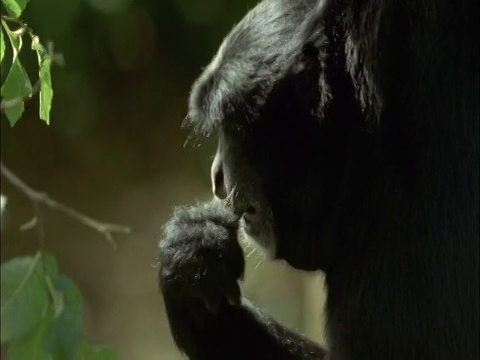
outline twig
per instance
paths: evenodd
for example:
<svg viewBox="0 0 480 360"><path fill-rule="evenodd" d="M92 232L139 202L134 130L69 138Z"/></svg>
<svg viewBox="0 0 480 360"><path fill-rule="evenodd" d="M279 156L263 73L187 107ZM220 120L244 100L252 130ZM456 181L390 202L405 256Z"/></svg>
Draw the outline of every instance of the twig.
<svg viewBox="0 0 480 360"><path fill-rule="evenodd" d="M19 19L14 18L6 15L2 15L1 18L5 23L12 23L18 26L17 30L21 29L21 34L27 33L33 41L36 36L32 29L28 25L28 24ZM52 41L48 41L46 45L46 49L42 46L51 58L52 64L55 64L61 66L65 65L63 54L60 52L55 52L54 45ZM8 26L5 24L6 28Z"/></svg>
<svg viewBox="0 0 480 360"><path fill-rule="evenodd" d="M25 183L2 163L0 163L1 171L1 175L5 177L9 182L23 193L35 204L42 204L52 209L59 211L72 218L104 235L113 248L116 249L116 244L113 238L113 233L122 233L127 234L131 232L130 228L125 226L101 222L79 212L74 209L62 204L51 198L45 193L35 190Z"/></svg>
<svg viewBox="0 0 480 360"><path fill-rule="evenodd" d="M31 31L27 24L20 20L9 16L7 15L1 15L1 19L7 22L19 25L17 26L25 31Z"/></svg>
<svg viewBox="0 0 480 360"><path fill-rule="evenodd" d="M31 200L35 215L36 223L36 228L37 226L39 241L40 247L42 250L45 246L45 238L46 238L45 234L45 230L42 213L38 202Z"/></svg>

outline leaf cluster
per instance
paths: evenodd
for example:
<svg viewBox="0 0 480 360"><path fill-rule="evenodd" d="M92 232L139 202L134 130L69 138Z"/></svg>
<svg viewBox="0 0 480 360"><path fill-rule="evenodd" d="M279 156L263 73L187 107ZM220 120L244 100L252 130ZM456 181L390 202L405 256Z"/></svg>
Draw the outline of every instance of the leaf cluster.
<svg viewBox="0 0 480 360"><path fill-rule="evenodd" d="M117 352L114 348L93 346L83 328L83 317L82 296L73 281L59 271L57 262L53 256L43 251L38 251L34 256L18 257L1 264L1 344L7 348L7 356L9 360L118 360ZM39 91L39 117L49 125L53 93L51 75L52 61L55 57L52 50L47 50L42 44L39 38L20 18L29 0L1 0L2 9L0 35L0 59L2 71L9 70L1 86L1 109L8 119L11 126L15 125L24 112L25 102ZM71 216L76 216L91 226L105 226L104 232L109 235L110 227L85 216L46 197L42 197L10 173L2 164L2 175L8 179L14 177L14 183L33 200L42 201L53 207L57 207ZM20 59L25 36L30 38L31 48L36 54L38 65L38 81L33 85ZM11 49L12 57L8 67L5 60L7 41ZM2 196L2 214L7 197ZM4 15L4 8L9 15ZM37 225L33 223L27 226Z"/></svg>
<svg viewBox="0 0 480 360"><path fill-rule="evenodd" d="M6 64L4 63L6 50L7 38L12 51L12 57L10 66L5 80L1 86L1 96L2 98L1 107L12 127L19 120L25 110L24 102L29 99L38 91L39 93L39 117L49 125L50 119L50 111L52 102L53 94L51 75L52 55L42 44L38 36L23 22L19 19L29 0L1 0L1 4L9 15L2 15L1 19L0 40L0 51L2 71L5 71ZM31 41L31 49L36 53L38 65L38 83L32 87L32 83L20 59L20 53L23 48L24 38L25 35L29 36Z"/></svg>
<svg viewBox="0 0 480 360"><path fill-rule="evenodd" d="M118 360L118 355L114 348L93 346L83 330L82 321L83 315L81 294L73 281L59 271L58 266L53 256L45 252L40 251L33 257L19 257L11 260L1 265L1 344L8 344L8 360L51 360L55 359L76 360Z"/></svg>

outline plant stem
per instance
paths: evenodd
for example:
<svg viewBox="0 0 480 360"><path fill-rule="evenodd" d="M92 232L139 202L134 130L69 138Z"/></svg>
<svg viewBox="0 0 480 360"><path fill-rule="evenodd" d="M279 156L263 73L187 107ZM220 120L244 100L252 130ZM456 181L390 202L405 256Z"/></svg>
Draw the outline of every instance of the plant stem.
<svg viewBox="0 0 480 360"><path fill-rule="evenodd" d="M28 185L10 170L2 163L0 162L1 175L5 177L9 182L29 198L34 204L34 209L36 204L42 204L50 208L63 213L68 216L76 220L86 226L91 228L104 235L108 242L116 249L116 244L113 238L113 233L120 233L127 234L131 232L131 228L121 225L106 223L99 221L81 213L76 210L65 205L49 197L46 193L35 190Z"/></svg>

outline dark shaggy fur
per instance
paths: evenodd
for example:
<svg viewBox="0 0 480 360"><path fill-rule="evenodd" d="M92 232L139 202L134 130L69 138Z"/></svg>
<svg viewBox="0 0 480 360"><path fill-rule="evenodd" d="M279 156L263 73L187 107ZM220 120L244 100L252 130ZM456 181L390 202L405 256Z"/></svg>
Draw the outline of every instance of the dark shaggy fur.
<svg viewBox="0 0 480 360"><path fill-rule="evenodd" d="M250 205L255 209L255 216L238 218L224 209L220 217L203 207L189 210L168 226L160 245L161 261L160 280L171 328L179 347L194 359L325 359L325 351L261 314L245 298L239 301L238 283L244 264L233 229L241 225L276 257L302 270L324 270L329 294L326 307L329 358L335 360L406 360L479 359L479 50L479 0L456 2L447 0L403 1L365 0L320 1L308 0L264 0L231 31L213 60L193 86L187 123L199 134L220 133L215 172L226 193L233 193L230 204L234 213L242 215Z"/></svg>

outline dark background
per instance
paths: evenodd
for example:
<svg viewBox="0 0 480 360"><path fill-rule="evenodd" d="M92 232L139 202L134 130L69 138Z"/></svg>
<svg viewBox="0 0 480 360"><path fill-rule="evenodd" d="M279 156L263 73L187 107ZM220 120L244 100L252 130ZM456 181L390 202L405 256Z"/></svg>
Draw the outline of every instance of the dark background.
<svg viewBox="0 0 480 360"><path fill-rule="evenodd" d="M115 345L123 360L180 359L172 342L165 317L162 300L156 285L156 246L161 226L175 205L185 204L210 197L209 167L215 143L213 138L197 150L192 146L183 147L189 133L179 127L186 114L190 86L213 56L227 32L254 5L255 1L204 0L31 0L23 17L45 44L50 39L65 58L65 66L52 69L54 96L50 127L38 119L38 98L29 101L23 118L12 129L3 115L1 121L1 160L31 186L99 220L129 225L134 229L132 235L116 237L118 248L115 252L102 236L59 213L43 209L47 249L57 256L63 271L75 280L84 295L85 325L94 342ZM258 250L248 260L249 267L244 288L245 293L281 321L321 341L321 306L323 295L312 291L322 286L319 276L304 276L281 265L264 261ZM2 223L1 250L2 261L17 255L33 253L39 246L36 230L19 231L19 227L33 217L31 203L3 180L1 190L8 198L6 217ZM25 43L21 58L34 82L36 78L35 54L28 49L30 43ZM6 74L2 70L2 82Z"/></svg>

